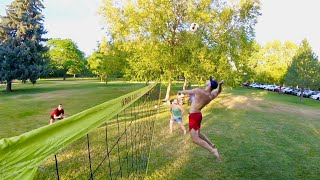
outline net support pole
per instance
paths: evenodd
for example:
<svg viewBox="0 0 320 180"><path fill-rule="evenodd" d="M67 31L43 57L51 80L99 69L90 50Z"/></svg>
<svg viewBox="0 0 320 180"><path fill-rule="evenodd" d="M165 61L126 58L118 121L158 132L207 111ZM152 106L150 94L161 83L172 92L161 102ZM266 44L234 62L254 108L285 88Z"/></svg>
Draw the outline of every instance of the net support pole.
<svg viewBox="0 0 320 180"><path fill-rule="evenodd" d="M88 152L89 161L90 169L90 179L94 180L93 179L95 178L93 178L92 167L91 158L90 147L89 138L89 134L87 134L87 138Z"/></svg>
<svg viewBox="0 0 320 180"><path fill-rule="evenodd" d="M58 163L57 159L56 154L54 155L55 159L55 163L56 169L57 179L60 180L58 167Z"/></svg>

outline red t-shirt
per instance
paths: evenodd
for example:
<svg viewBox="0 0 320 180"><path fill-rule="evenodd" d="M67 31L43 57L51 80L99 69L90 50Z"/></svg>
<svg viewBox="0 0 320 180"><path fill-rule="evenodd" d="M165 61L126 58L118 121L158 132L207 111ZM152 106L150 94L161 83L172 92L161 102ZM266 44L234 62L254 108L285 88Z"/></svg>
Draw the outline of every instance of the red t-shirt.
<svg viewBox="0 0 320 180"><path fill-rule="evenodd" d="M62 109L59 111L57 107L51 114L52 117L54 117L54 115L59 116L60 114L64 114L64 110Z"/></svg>

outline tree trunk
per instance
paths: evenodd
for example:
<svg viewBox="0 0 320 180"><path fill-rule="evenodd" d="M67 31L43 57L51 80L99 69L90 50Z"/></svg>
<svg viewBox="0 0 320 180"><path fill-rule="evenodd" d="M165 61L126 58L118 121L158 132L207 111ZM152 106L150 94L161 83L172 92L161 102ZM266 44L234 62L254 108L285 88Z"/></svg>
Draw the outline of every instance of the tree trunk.
<svg viewBox="0 0 320 180"><path fill-rule="evenodd" d="M100 75L100 82L103 82L103 77L104 76Z"/></svg>
<svg viewBox="0 0 320 180"><path fill-rule="evenodd" d="M7 81L6 92L11 92L12 90L12 82L11 81Z"/></svg>
<svg viewBox="0 0 320 180"><path fill-rule="evenodd" d="M192 85L191 82L188 82L188 88L190 89Z"/></svg>
<svg viewBox="0 0 320 180"><path fill-rule="evenodd" d="M168 85L166 93L165 100L169 100L169 99L171 88L172 82L170 77L169 80Z"/></svg>
<svg viewBox="0 0 320 180"><path fill-rule="evenodd" d="M300 102L303 102L303 96L304 88L302 88L301 91L300 98Z"/></svg>
<svg viewBox="0 0 320 180"><path fill-rule="evenodd" d="M107 75L105 75L105 83L107 84L108 83L107 79Z"/></svg>
<svg viewBox="0 0 320 180"><path fill-rule="evenodd" d="M74 80L76 78L76 74L74 74L73 77Z"/></svg>
<svg viewBox="0 0 320 180"><path fill-rule="evenodd" d="M63 75L63 80L66 80L66 74Z"/></svg>
<svg viewBox="0 0 320 180"><path fill-rule="evenodd" d="M185 77L183 86L183 90L185 90L187 85L187 78Z"/></svg>
<svg viewBox="0 0 320 180"><path fill-rule="evenodd" d="M282 93L281 89L282 90L283 85L282 83L279 87L278 94L281 94Z"/></svg>

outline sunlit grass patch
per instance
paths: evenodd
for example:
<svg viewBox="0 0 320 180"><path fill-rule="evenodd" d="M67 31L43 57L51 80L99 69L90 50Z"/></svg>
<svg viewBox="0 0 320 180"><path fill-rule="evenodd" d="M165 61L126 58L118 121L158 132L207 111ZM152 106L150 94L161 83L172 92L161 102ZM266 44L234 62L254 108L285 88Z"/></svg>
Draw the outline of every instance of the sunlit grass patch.
<svg viewBox="0 0 320 180"><path fill-rule="evenodd" d="M192 143L189 136L184 136L178 133L172 136L167 135L168 129L168 120L169 114L167 111L167 117L157 123L156 144L152 152L149 171L148 172L148 179L302 179L317 179L320 174L320 140L318 132L320 131L320 117L319 112L320 104L295 104L290 102L295 101L296 97L272 92L266 92L259 90L242 88L227 90L206 108L203 110L202 132L210 138L217 146L222 156L222 162L218 162L204 149ZM278 96L284 96L277 99Z"/></svg>

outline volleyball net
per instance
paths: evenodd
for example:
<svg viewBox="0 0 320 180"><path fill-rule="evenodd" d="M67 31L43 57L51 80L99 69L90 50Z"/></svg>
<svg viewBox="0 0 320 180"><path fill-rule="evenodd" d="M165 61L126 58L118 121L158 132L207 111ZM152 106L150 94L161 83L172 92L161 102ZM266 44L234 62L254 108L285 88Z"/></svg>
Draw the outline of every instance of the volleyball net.
<svg viewBox="0 0 320 180"><path fill-rule="evenodd" d="M152 84L141 89L104 103L74 115L62 121L28 132L16 137L0 139L0 179L120 179L140 179L145 176L148 164L152 141L155 121L160 107L160 84Z"/></svg>

